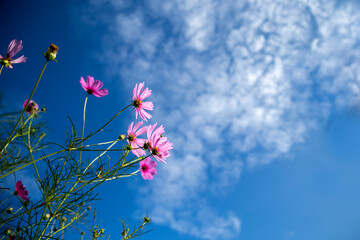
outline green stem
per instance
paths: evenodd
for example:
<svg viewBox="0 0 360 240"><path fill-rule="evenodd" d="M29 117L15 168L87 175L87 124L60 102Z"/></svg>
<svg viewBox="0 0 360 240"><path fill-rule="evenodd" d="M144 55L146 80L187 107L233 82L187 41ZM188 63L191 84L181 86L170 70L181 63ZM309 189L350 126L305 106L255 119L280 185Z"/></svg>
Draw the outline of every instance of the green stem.
<svg viewBox="0 0 360 240"><path fill-rule="evenodd" d="M11 171L0 176L0 180L1 179L21 169L30 165L39 161L43 159L51 156L62 152L67 151L67 149L63 149L65 150L61 150L47 155L30 162L19 167L15 169L14 169Z"/></svg>
<svg viewBox="0 0 360 240"><path fill-rule="evenodd" d="M131 104L127 106L121 110L115 115L107 122L101 127L96 131L88 136L86 137L89 138L91 137L100 131L104 128L111 122L121 113L127 108L133 105L134 104Z"/></svg>
<svg viewBox="0 0 360 240"><path fill-rule="evenodd" d="M93 144L82 146L83 148L95 146L102 145L104 145L112 143L115 141L118 141L116 140L111 140L111 141L99 143ZM79 149L78 147L77 149Z"/></svg>
<svg viewBox="0 0 360 240"><path fill-rule="evenodd" d="M110 149L120 140L117 140L115 141L103 152L98 156L91 162L90 163L85 169L83 173L84 175L88 169L95 161L101 157Z"/></svg>
<svg viewBox="0 0 360 240"><path fill-rule="evenodd" d="M123 164L122 163L122 167L125 167L130 166L136 163L141 161L141 159L140 158L136 158L136 159L130 162ZM151 156L151 154L150 154L145 157L144 158L145 160L146 158Z"/></svg>
<svg viewBox="0 0 360 240"><path fill-rule="evenodd" d="M3 64L0 69L0 75L1 77L2 70L4 66Z"/></svg>
<svg viewBox="0 0 360 240"><path fill-rule="evenodd" d="M82 138L81 143L81 147L83 146L84 138L83 140L84 135L85 121L86 110L87 102L89 94L88 94L85 99L83 111L83 116L82 131L81 140ZM81 163L82 151L80 151L79 158L79 169L81 165Z"/></svg>
<svg viewBox="0 0 360 240"><path fill-rule="evenodd" d="M26 213L30 212L40 207L44 206L44 204L39 204L41 205L38 205L30 209L28 209L28 210L12 216L13 217L8 218L4 220L0 221L0 224L3 224L15 218L17 218L22 215Z"/></svg>
<svg viewBox="0 0 360 240"><path fill-rule="evenodd" d="M36 164L34 161L35 160L32 151L33 153L31 146L31 127L33 120L32 116L29 124L28 127L28 139L27 137L28 143L28 150L30 154L31 158L35 171L37 175L38 181L40 182L41 180Z"/></svg>
<svg viewBox="0 0 360 240"><path fill-rule="evenodd" d="M9 195L5 200L1 202L0 206L4 206L2 205L13 195Z"/></svg>
<svg viewBox="0 0 360 240"><path fill-rule="evenodd" d="M79 182L76 182L66 195L64 197L60 204L58 205L54 212L57 213L60 208L66 200L70 194ZM45 232L53 218L54 218L54 215L51 215L50 219L48 221L43 229L43 230L40 235L38 239L41 240L43 235L45 234Z"/></svg>
<svg viewBox="0 0 360 240"><path fill-rule="evenodd" d="M136 175L136 173L137 173L141 170L137 170L133 172L133 173L121 175L117 175L112 177L105 178L101 180L95 180L91 182L110 181L117 179L128 177L130 177Z"/></svg>
<svg viewBox="0 0 360 240"><path fill-rule="evenodd" d="M40 223L41 223L42 220L46 212L46 209L48 208L44 207L42 214L40 218ZM37 235L40 229L40 226L43 224L39 224L38 225L38 226L36 230L35 235Z"/></svg>
<svg viewBox="0 0 360 240"><path fill-rule="evenodd" d="M7 147L10 142L9 140L10 140L22 118L30 102L31 98L32 98L37 87L43 74L46 67L48 63L48 61L46 61L41 72L35 85L28 99L26 106L24 107L18 120L11 132L7 139L5 140L5 144L2 148L0 154L4 153L3 152Z"/></svg>

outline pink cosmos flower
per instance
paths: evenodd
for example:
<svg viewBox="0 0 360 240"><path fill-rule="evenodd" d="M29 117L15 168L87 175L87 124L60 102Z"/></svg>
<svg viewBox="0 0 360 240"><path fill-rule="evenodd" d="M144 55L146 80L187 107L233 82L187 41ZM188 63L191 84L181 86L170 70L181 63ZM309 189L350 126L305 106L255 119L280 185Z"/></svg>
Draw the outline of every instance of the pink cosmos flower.
<svg viewBox="0 0 360 240"><path fill-rule="evenodd" d="M141 156L145 155L147 153L140 147L143 147L145 139L136 138L139 136L147 132L147 128L146 126L139 129L139 128L143 123L142 121L137 123L133 126L134 122L131 123L128 128L128 135L127 139L128 143L132 146L132 153L138 157Z"/></svg>
<svg viewBox="0 0 360 240"><path fill-rule="evenodd" d="M17 181L17 182L15 186L15 190L14 195L19 195L19 197L26 201L29 199L28 196L28 192L25 188L25 187L22 183L22 181Z"/></svg>
<svg viewBox="0 0 360 240"><path fill-rule="evenodd" d="M6 56L4 57L3 58L0 54L0 63L6 67L13 68L12 65L14 63L19 63L26 62L26 60L27 58L23 55L20 57L16 59L12 59L14 55L15 55L23 48L22 44L22 40L18 41L15 39L11 41L8 47Z"/></svg>
<svg viewBox="0 0 360 240"><path fill-rule="evenodd" d="M157 171L156 168L157 164L155 161L151 161L150 157L146 157L143 161L140 162L140 171L142 176L145 180L149 180L153 179L153 176L156 175Z"/></svg>
<svg viewBox="0 0 360 240"><path fill-rule="evenodd" d="M153 124L155 125L149 125L147 131L147 139L145 143L144 144L144 149L148 148L154 158L165 163L165 159L170 156L170 155L169 151L174 148L172 147L173 143L170 143L167 139L167 138L162 135L165 131L164 132L164 128L162 125L157 128L156 129L157 123Z"/></svg>
<svg viewBox="0 0 360 240"><path fill-rule="evenodd" d="M91 76L87 76L86 79L86 83L83 77L81 77L80 83L83 88L88 94L92 94L97 97L102 97L108 95L108 90L106 89L100 89L103 85L102 81L96 80L94 82L94 78Z"/></svg>
<svg viewBox="0 0 360 240"><path fill-rule="evenodd" d="M148 110L152 111L154 106L152 102L143 102L143 100L151 95L151 90L150 90L147 88L142 91L142 90L144 86L144 82L142 83L140 83L139 86L136 84L134 89L133 90L133 95L132 100L133 98L133 104L135 108L135 116L137 120L138 113L142 119L146 121L152 117L149 113L144 110Z"/></svg>
<svg viewBox="0 0 360 240"><path fill-rule="evenodd" d="M25 111L26 112L30 114L36 114L38 111L39 106L38 105L35 101L31 100L30 101L27 107L25 106L29 100L25 100L23 104L23 108L26 108Z"/></svg>

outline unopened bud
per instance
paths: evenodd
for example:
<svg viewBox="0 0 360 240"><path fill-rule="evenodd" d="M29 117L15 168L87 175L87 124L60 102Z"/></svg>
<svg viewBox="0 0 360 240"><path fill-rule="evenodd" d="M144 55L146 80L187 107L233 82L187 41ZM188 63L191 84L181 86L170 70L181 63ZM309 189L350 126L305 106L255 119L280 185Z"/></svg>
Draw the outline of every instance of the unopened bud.
<svg viewBox="0 0 360 240"><path fill-rule="evenodd" d="M85 236L85 232L81 231L83 232L79 233L83 236L84 234Z"/></svg>
<svg viewBox="0 0 360 240"><path fill-rule="evenodd" d="M46 112L46 108L44 107L42 107L41 110L42 112Z"/></svg>
<svg viewBox="0 0 360 240"><path fill-rule="evenodd" d="M10 214L13 212L13 208L11 207L9 208L8 209L7 207L6 212Z"/></svg>
<svg viewBox="0 0 360 240"><path fill-rule="evenodd" d="M67 220L67 218L63 216L61 219L62 222L66 222Z"/></svg>
<svg viewBox="0 0 360 240"><path fill-rule="evenodd" d="M5 234L9 236L11 233L11 229L9 227L5 232Z"/></svg>
<svg viewBox="0 0 360 240"><path fill-rule="evenodd" d="M89 206L88 205L87 210L91 210L91 206Z"/></svg>
<svg viewBox="0 0 360 240"><path fill-rule="evenodd" d="M145 223L149 223L150 222L150 218L148 217L144 217L144 221Z"/></svg>
<svg viewBox="0 0 360 240"><path fill-rule="evenodd" d="M58 228L56 227L55 226L53 230L54 232L58 231Z"/></svg>
<svg viewBox="0 0 360 240"><path fill-rule="evenodd" d="M126 149L128 150L132 150L132 146L130 145L126 145Z"/></svg>
<svg viewBox="0 0 360 240"><path fill-rule="evenodd" d="M99 234L100 235L104 233L105 229L100 229Z"/></svg>
<svg viewBox="0 0 360 240"><path fill-rule="evenodd" d="M54 61L56 59L58 48L59 50L59 47L53 44L51 44L48 49L46 53L45 54L45 58L49 61Z"/></svg>
<svg viewBox="0 0 360 240"><path fill-rule="evenodd" d="M121 136L120 134L118 138L121 140L123 140L127 137L126 136L125 134L121 134Z"/></svg>
<svg viewBox="0 0 360 240"><path fill-rule="evenodd" d="M50 218L50 214L48 213L44 215L43 218L44 220L48 220Z"/></svg>

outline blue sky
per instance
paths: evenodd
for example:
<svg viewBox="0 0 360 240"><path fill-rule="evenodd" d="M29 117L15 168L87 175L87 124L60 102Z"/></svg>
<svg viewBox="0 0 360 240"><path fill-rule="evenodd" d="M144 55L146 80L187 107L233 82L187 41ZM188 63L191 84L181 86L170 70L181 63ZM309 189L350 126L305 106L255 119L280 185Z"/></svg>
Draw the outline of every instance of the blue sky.
<svg viewBox="0 0 360 240"><path fill-rule="evenodd" d="M60 63L49 66L34 99L49 110L44 119L50 123L49 139L58 139L69 125L67 115L71 116L80 127L82 107L85 95L78 82L81 76L91 75L102 81L109 92L109 96L99 99L90 97L87 126L94 128L130 101L133 85L144 81L153 92L151 98L155 105L152 123L157 122L164 125L168 137L175 145L167 165L160 164L155 180L144 182L140 176L123 181L113 182L104 186L100 196L104 199L95 205L111 239L120 239L119 218L125 218L131 223L147 211L153 222L154 230L143 239L230 239L261 240L344 239L355 240L360 238L359 148L360 132L359 116L360 72L360 14L358 1L310 0L247 0L229 1L207 0L136 1L104 0L78 1L11 1L1 2L2 29L0 41L1 54L5 53L8 43L14 38L23 40L23 54L28 57L27 64L14 65L14 69L4 69L1 78L4 103L7 107L20 108L41 68L42 56L37 52L53 42L60 47L58 58ZM104 133L104 139L112 134L124 133L129 123L134 120L133 112L128 112L109 127L112 131ZM26 185L31 185L30 177Z"/></svg>

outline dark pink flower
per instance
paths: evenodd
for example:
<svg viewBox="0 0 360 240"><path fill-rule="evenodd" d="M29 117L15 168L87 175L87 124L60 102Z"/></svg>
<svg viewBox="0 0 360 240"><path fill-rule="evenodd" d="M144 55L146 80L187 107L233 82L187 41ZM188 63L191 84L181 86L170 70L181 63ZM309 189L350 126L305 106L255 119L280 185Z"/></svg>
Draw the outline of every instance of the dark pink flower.
<svg viewBox="0 0 360 240"><path fill-rule="evenodd" d="M162 135L165 131L164 132L164 128L162 125L157 128L156 129L157 123L153 124L155 125L150 125L148 126L147 135L147 139L145 143L144 144L144 148L148 148L150 151L153 157L159 161L165 162L165 159L170 156L170 155L169 151L174 148L172 147L173 143L170 143L167 139L167 138Z"/></svg>
<svg viewBox="0 0 360 240"><path fill-rule="evenodd" d="M13 68L12 65L14 63L19 63L26 62L26 60L27 58L23 55L20 57L16 59L12 59L14 55L15 55L23 48L22 44L22 40L18 41L15 39L11 41L8 47L6 56L4 57L3 58L0 54L0 63L6 67Z"/></svg>
<svg viewBox="0 0 360 240"><path fill-rule="evenodd" d="M142 83L140 83L139 86L136 84L134 89L133 90L133 95L132 100L133 98L133 104L135 108L135 116L137 120L138 113L142 119L146 121L152 117L149 113L144 110L147 110L152 111L154 106L152 102L143 102L143 100L151 95L151 90L150 90L147 88L142 91L142 90L144 86L144 82Z"/></svg>
<svg viewBox="0 0 360 240"><path fill-rule="evenodd" d="M150 161L152 160L148 157L141 161L140 164L140 171L142 176L145 180L149 180L153 179L153 176L156 175L157 171L156 169L157 163L154 161Z"/></svg>
<svg viewBox="0 0 360 240"><path fill-rule="evenodd" d="M146 152L140 147L143 147L145 139L141 139L137 137L147 132L147 128L146 126L139 129L139 128L143 123L142 121L137 123L133 126L134 122L131 123L128 128L128 134L127 139L128 143L132 146L132 153L138 157L141 156L145 155Z"/></svg>
<svg viewBox="0 0 360 240"><path fill-rule="evenodd" d="M15 186L15 190L14 195L19 195L19 197L26 201L29 199L28 196L28 192L25 188L25 187L22 183L22 181L18 181Z"/></svg>
<svg viewBox="0 0 360 240"><path fill-rule="evenodd" d="M81 77L80 83L83 88L88 94L92 94L97 97L102 97L108 95L108 90L106 89L99 89L102 88L103 84L101 81L97 80L94 81L94 78L91 76L87 76L86 79L86 83L83 77Z"/></svg>
<svg viewBox="0 0 360 240"><path fill-rule="evenodd" d="M38 111L39 106L38 105L35 101L31 100L30 101L27 107L25 106L29 100L25 100L23 104L23 108L26 108L25 111L26 112L30 114L36 114Z"/></svg>

